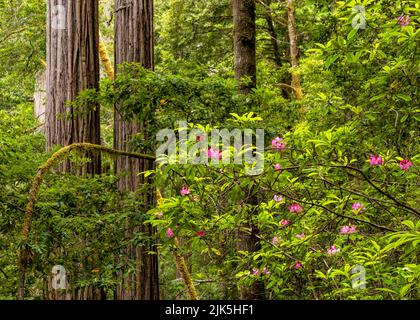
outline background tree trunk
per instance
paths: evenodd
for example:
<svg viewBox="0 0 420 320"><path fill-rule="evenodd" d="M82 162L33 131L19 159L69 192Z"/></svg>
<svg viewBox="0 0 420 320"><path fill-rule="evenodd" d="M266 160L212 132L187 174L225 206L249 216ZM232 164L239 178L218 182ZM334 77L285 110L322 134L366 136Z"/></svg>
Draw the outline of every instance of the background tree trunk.
<svg viewBox="0 0 420 320"><path fill-rule="evenodd" d="M273 50L273 54L274 60L277 66L281 67L282 63L281 62L281 56L278 44L278 40L272 17L272 13L270 8L271 0L266 0L264 1L265 7L265 18L269 35Z"/></svg>
<svg viewBox="0 0 420 320"><path fill-rule="evenodd" d="M238 92L245 94L250 92L250 90L256 86L256 43L255 39L256 35L255 18L255 4L254 0L232 0L233 18L233 37L235 61L234 67L235 73L235 79L239 80L238 88ZM249 81L244 81L244 78L249 78Z"/></svg>
<svg viewBox="0 0 420 320"><path fill-rule="evenodd" d="M296 73L295 69L298 67L298 54L297 39L297 35L295 23L294 10L295 12L293 0L288 0L288 27L290 46L290 56L292 68L291 74L292 78L291 86L293 87L295 94L297 100L301 100L303 96L302 90L299 77Z"/></svg>
<svg viewBox="0 0 420 320"><path fill-rule="evenodd" d="M37 119L40 125L37 131L43 132L45 123L45 119L46 97L46 73L44 69L38 73L36 79L35 85L34 100L34 115Z"/></svg>
<svg viewBox="0 0 420 320"><path fill-rule="evenodd" d="M254 0L232 0L233 16L233 33L234 41L235 77L238 81L238 92L241 94L248 94L256 85L256 42L255 37L256 33L255 20L255 4ZM257 227L249 222L251 217L252 212L247 212L246 220L238 234L238 250L252 252L259 250L258 231ZM250 286L241 286L240 291L240 298L244 300L249 300L262 299L264 296L264 287L262 282L256 281ZM251 187L248 198L246 200L247 204L258 205L258 200L254 194L255 190ZM242 82L243 77L249 78L250 82Z"/></svg>
<svg viewBox="0 0 420 320"><path fill-rule="evenodd" d="M88 142L100 145L100 112L98 104L86 106L86 110L80 110L76 111L73 107L66 105L66 101L73 101L80 91L87 89L98 89L99 73L98 43L99 39L98 0L47 0L47 74L46 123L45 127L47 144L47 149L51 150L56 145L66 146L76 142ZM101 170L100 155L88 154L92 161L84 168L82 173L98 174ZM61 168L62 171L70 171L70 162L67 161Z"/></svg>
<svg viewBox="0 0 420 320"><path fill-rule="evenodd" d="M115 71L119 71L118 65L124 62L137 62L146 68L154 69L153 28L153 0L115 0ZM122 285L117 289L116 298L127 300L154 300L159 299L158 266L157 254L147 254L156 250L153 238L155 231L151 226L143 225L134 229L130 227L127 236L131 237L134 232L141 232L153 239L142 246L130 245L126 253L129 259L134 259L136 268L135 273L122 280ZM153 162L149 160L137 160L121 157L116 160L115 169L116 173L127 173L118 181L118 186L121 191L134 191L144 184L149 184L151 179L145 179L138 173L155 168ZM132 151L129 142L136 133L144 133L144 124L138 121L125 119L124 114L120 112L117 104L115 108L114 119L114 149ZM144 212L155 202L153 189L149 188L143 198ZM149 139L145 135L143 139Z"/></svg>

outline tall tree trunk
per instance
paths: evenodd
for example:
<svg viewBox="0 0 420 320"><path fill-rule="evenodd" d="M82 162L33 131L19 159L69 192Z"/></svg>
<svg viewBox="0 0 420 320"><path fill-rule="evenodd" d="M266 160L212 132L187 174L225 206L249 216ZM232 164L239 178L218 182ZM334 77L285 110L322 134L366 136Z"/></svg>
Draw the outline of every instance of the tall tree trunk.
<svg viewBox="0 0 420 320"><path fill-rule="evenodd" d="M238 92L242 94L248 94L256 85L256 45L255 8L255 4L254 0L232 0L233 16L233 32L235 63L234 67L235 73L235 77L238 81Z"/></svg>
<svg viewBox="0 0 420 320"><path fill-rule="evenodd" d="M255 12L255 4L254 0L232 0L233 16L233 34L234 40L235 78L238 82L238 93L243 94L248 94L256 85L256 41ZM245 222L238 233L238 250L252 252L259 250L259 242L257 237L258 231L257 227L250 223L251 213L248 212ZM250 287L241 286L240 291L240 297L244 300L249 300L262 299L264 296L264 288L262 282L256 281ZM253 194L255 191L252 187L249 191L250 196L246 200L248 204L253 205L258 204L257 197ZM244 83L243 78L248 78L250 81Z"/></svg>
<svg viewBox="0 0 420 320"><path fill-rule="evenodd" d="M45 131L48 151L57 145L66 146L78 142L86 142L100 145L100 110L97 104L83 106L78 110L66 103L75 99L82 90L90 89L99 90L99 70L98 43L99 39L98 0L47 0L47 49L46 92L46 108ZM84 175L89 174L93 175L101 172L100 154L89 153L84 155L92 160L76 172L72 168L71 161L67 161L57 170L63 172L73 172ZM73 288L73 292L58 293L51 289L50 282L47 286L46 299L76 299L81 291L86 291L83 295L84 299L95 299L97 289L91 288ZM93 292L90 296L87 291Z"/></svg>
<svg viewBox="0 0 420 320"><path fill-rule="evenodd" d="M281 57L279 49L277 35L275 30L270 8L271 0L265 0L264 5L265 3L265 18L267 25L268 31L270 38L271 44L272 44L274 60L277 66L281 67Z"/></svg>
<svg viewBox="0 0 420 320"><path fill-rule="evenodd" d="M293 87L295 94L296 100L301 100L303 96L302 90L299 77L296 73L295 69L298 67L298 56L297 39L297 35L295 21L294 12L295 12L293 0L288 0L288 27L290 46L290 56L292 68L291 74L292 80L291 86Z"/></svg>
<svg viewBox="0 0 420 320"><path fill-rule="evenodd" d="M154 69L153 28L153 0L115 0L115 71L119 71L118 65L124 62L137 62L146 68ZM135 260L136 269L134 274L122 279L122 284L116 294L116 299L133 300L159 300L158 265L157 254L149 254L149 252L156 252L156 247L153 242L155 231L151 226L141 225L135 229L131 228L127 236L131 236L133 232L141 232L153 239L142 246L130 246L127 250L128 258ZM149 160L135 160L121 157L116 160L115 169L116 173L127 173L118 181L118 186L121 191L134 191L144 184L150 184L150 180L139 175L140 172L153 169L155 164ZM115 149L130 151L131 148L129 142L136 133L144 133L144 124L140 122L126 119L116 104L114 118L114 145ZM153 189L149 188L143 199L144 211L155 202Z"/></svg>
<svg viewBox="0 0 420 320"><path fill-rule="evenodd" d="M98 89L99 75L98 41L99 37L98 0L47 0L47 78L46 121L45 125L47 145L47 149L51 150L56 145L66 146L76 142L88 142L96 144L100 144L100 125L99 120L100 114L99 105L86 105L84 110L76 110L65 102L73 101L80 91L87 89ZM92 161L84 168L82 173L99 174L101 169L100 155L88 154ZM61 171L70 171L71 167L69 160L61 167Z"/></svg>

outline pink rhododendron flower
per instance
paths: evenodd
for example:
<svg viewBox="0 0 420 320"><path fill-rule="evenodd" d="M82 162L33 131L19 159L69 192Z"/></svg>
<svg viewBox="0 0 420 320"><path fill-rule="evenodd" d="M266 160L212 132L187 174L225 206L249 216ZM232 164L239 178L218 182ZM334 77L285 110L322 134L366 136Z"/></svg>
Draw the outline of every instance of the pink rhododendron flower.
<svg viewBox="0 0 420 320"><path fill-rule="evenodd" d="M173 238L174 237L174 233L172 229L170 228L168 228L166 232L166 236L169 238Z"/></svg>
<svg viewBox="0 0 420 320"><path fill-rule="evenodd" d="M340 248L339 248L334 245L333 245L327 250L327 254L329 255L333 255L339 252L340 252Z"/></svg>
<svg viewBox="0 0 420 320"><path fill-rule="evenodd" d="M280 221L280 225L283 227L284 227L290 224L290 221L285 219L283 219Z"/></svg>
<svg viewBox="0 0 420 320"><path fill-rule="evenodd" d="M352 209L354 213L358 213L362 212L366 209L364 205L360 203L357 202L352 204Z"/></svg>
<svg viewBox="0 0 420 320"><path fill-rule="evenodd" d="M298 213L302 212L302 208L299 204L295 203L293 204L289 207L289 211L292 213Z"/></svg>
<svg viewBox="0 0 420 320"><path fill-rule="evenodd" d="M261 273L267 275L271 274L271 273L266 267L262 267L264 268L261 270Z"/></svg>
<svg viewBox="0 0 420 320"><path fill-rule="evenodd" d="M296 234L296 238L301 239L305 237L305 234L303 233L299 234Z"/></svg>
<svg viewBox="0 0 420 320"><path fill-rule="evenodd" d="M220 160L222 157L222 151L220 150L216 147L210 148L209 146L207 153L208 158L212 159L216 159Z"/></svg>
<svg viewBox="0 0 420 320"><path fill-rule="evenodd" d="M272 245L276 245L280 244L281 240L281 238L277 236L273 237L273 238L271 242Z"/></svg>
<svg viewBox="0 0 420 320"><path fill-rule="evenodd" d="M408 26L410 21L410 17L409 15L405 16L401 15L398 17L397 18L398 24L401 26Z"/></svg>
<svg viewBox="0 0 420 320"><path fill-rule="evenodd" d="M274 165L274 169L277 171L280 171L281 169L281 165L278 163Z"/></svg>
<svg viewBox="0 0 420 320"><path fill-rule="evenodd" d="M346 235L356 233L357 231L355 226L346 226L348 225L344 226L340 229L340 233L343 235Z"/></svg>
<svg viewBox="0 0 420 320"><path fill-rule="evenodd" d="M410 161L406 159L402 159L404 160L401 160L399 166L402 170L406 171L410 169L413 165L414 164Z"/></svg>
<svg viewBox="0 0 420 320"><path fill-rule="evenodd" d="M273 148L282 151L280 150L284 150L286 146L286 143L283 138L277 137L273 139L271 143Z"/></svg>
<svg viewBox="0 0 420 320"><path fill-rule="evenodd" d="M378 166L383 164L383 160L381 156L377 155L374 155L370 157L370 165L373 166Z"/></svg>
<svg viewBox="0 0 420 320"><path fill-rule="evenodd" d="M283 199L284 198L280 195L274 195L273 199L274 199L275 202L281 202Z"/></svg>
<svg viewBox="0 0 420 320"><path fill-rule="evenodd" d="M188 186L183 186L181 190L180 189L180 193L182 196L186 196L186 195L190 194L190 190Z"/></svg>
<svg viewBox="0 0 420 320"><path fill-rule="evenodd" d="M297 261L296 261L294 265L293 264L292 268L297 269L301 269L303 266L301 262Z"/></svg>
<svg viewBox="0 0 420 320"><path fill-rule="evenodd" d="M251 274L256 276L259 275L260 271L257 269L253 269Z"/></svg>
<svg viewBox="0 0 420 320"><path fill-rule="evenodd" d="M200 230L196 232L196 234L198 237L202 237L206 235L206 232L204 230Z"/></svg>

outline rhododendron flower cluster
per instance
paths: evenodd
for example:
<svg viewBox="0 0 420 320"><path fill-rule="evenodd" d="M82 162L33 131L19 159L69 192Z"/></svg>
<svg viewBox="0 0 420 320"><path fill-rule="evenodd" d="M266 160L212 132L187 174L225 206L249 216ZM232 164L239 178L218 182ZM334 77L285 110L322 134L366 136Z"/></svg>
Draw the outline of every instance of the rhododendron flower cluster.
<svg viewBox="0 0 420 320"><path fill-rule="evenodd" d="M206 233L204 230L200 230L196 232L196 235L199 237L203 237L207 234Z"/></svg>
<svg viewBox="0 0 420 320"><path fill-rule="evenodd" d="M339 252L340 252L340 248L339 248L334 245L333 245L327 250L327 254L329 255L333 255Z"/></svg>
<svg viewBox="0 0 420 320"><path fill-rule="evenodd" d="M374 155L370 156L369 160L371 161L369 162L371 166L378 166L383 164L383 160L381 156L377 155Z"/></svg>
<svg viewBox="0 0 420 320"><path fill-rule="evenodd" d="M283 219L280 221L280 225L283 227L284 227L290 224L290 221L285 219Z"/></svg>
<svg viewBox="0 0 420 320"><path fill-rule="evenodd" d="M357 213L361 213L362 212L366 209L364 205L360 203L357 202L352 204L352 208L353 212L357 214Z"/></svg>
<svg viewBox="0 0 420 320"><path fill-rule="evenodd" d="M413 165L414 164L410 161L406 159L404 159L400 161L399 165L400 169L404 170L405 171L409 170Z"/></svg>
<svg viewBox="0 0 420 320"><path fill-rule="evenodd" d="M283 138L277 137L273 139L271 143L273 149L280 150L280 151L284 150L286 146L286 143Z"/></svg>
<svg viewBox="0 0 420 320"><path fill-rule="evenodd" d="M216 147L210 148L209 146L207 153L208 158L213 159L221 160L222 156L222 151L220 150Z"/></svg>
<svg viewBox="0 0 420 320"><path fill-rule="evenodd" d="M356 233L357 231L355 226L346 226L348 225L344 226L340 229L340 233L343 235L346 235Z"/></svg>
<svg viewBox="0 0 420 320"><path fill-rule="evenodd" d="M170 228L168 228L166 232L166 236L169 238L173 238L174 237L174 233L172 229Z"/></svg>
<svg viewBox="0 0 420 320"><path fill-rule="evenodd" d="M261 270L257 269L253 269L251 273L253 275L257 276L261 274L262 275L268 275L272 273L265 267L264 266Z"/></svg>
<svg viewBox="0 0 420 320"><path fill-rule="evenodd" d="M273 199L274 199L275 202L281 202L283 199L284 198L280 195L274 195Z"/></svg>
<svg viewBox="0 0 420 320"><path fill-rule="evenodd" d="M302 239L306 236L305 235L304 233L299 233L301 234L296 234L296 238L301 239Z"/></svg>
<svg viewBox="0 0 420 320"><path fill-rule="evenodd" d="M274 169L277 171L280 171L281 169L281 165L278 163L274 165Z"/></svg>
<svg viewBox="0 0 420 320"><path fill-rule="evenodd" d="M190 190L188 186L183 186L181 190L180 189L180 193L182 196L186 196L186 195L190 194Z"/></svg>
<svg viewBox="0 0 420 320"><path fill-rule="evenodd" d="M280 244L281 240L281 238L277 236L274 236L271 242L272 245L276 245Z"/></svg>
<svg viewBox="0 0 420 320"><path fill-rule="evenodd" d="M289 207L289 211L292 213L300 213L302 212L302 208L299 204L295 203L293 204Z"/></svg>
<svg viewBox="0 0 420 320"><path fill-rule="evenodd" d="M296 261L292 267L294 269L299 269L303 268L303 266L301 262L300 261Z"/></svg>
<svg viewBox="0 0 420 320"><path fill-rule="evenodd" d="M397 18L398 24L401 26L408 26L410 21L410 17L409 15L405 16L401 15L398 17Z"/></svg>

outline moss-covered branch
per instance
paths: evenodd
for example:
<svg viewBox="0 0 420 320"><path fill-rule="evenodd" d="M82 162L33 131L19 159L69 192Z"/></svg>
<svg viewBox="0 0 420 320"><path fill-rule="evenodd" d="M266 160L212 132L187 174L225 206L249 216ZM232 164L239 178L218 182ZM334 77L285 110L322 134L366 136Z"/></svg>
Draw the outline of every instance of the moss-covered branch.
<svg viewBox="0 0 420 320"><path fill-rule="evenodd" d="M62 148L53 154L43 165L39 167L35 176L29 193L28 202L25 209L23 225L21 233L23 241L19 256L18 264L19 270L19 281L18 298L23 301L24 297L24 293L25 271L28 260L28 251L26 247L26 243L31 229L33 212L44 177L54 166L60 163L60 161L67 159L71 152L75 151L83 153L90 151L94 151L103 152L110 155L119 156L124 156L141 159L148 159L155 160L154 156L139 153L122 151L95 144L85 143L76 143Z"/></svg>
<svg viewBox="0 0 420 320"><path fill-rule="evenodd" d="M174 253L176 264L178 270L181 274L185 284L190 300L198 300L198 296L193 282L184 258L180 252L179 251L179 245L178 240L179 239L175 238L175 246Z"/></svg>
<svg viewBox="0 0 420 320"><path fill-rule="evenodd" d="M114 80L115 74L115 72L107 51L105 43L102 41L100 41L99 44L99 55L102 63L104 67L105 71L107 75L110 80Z"/></svg>

